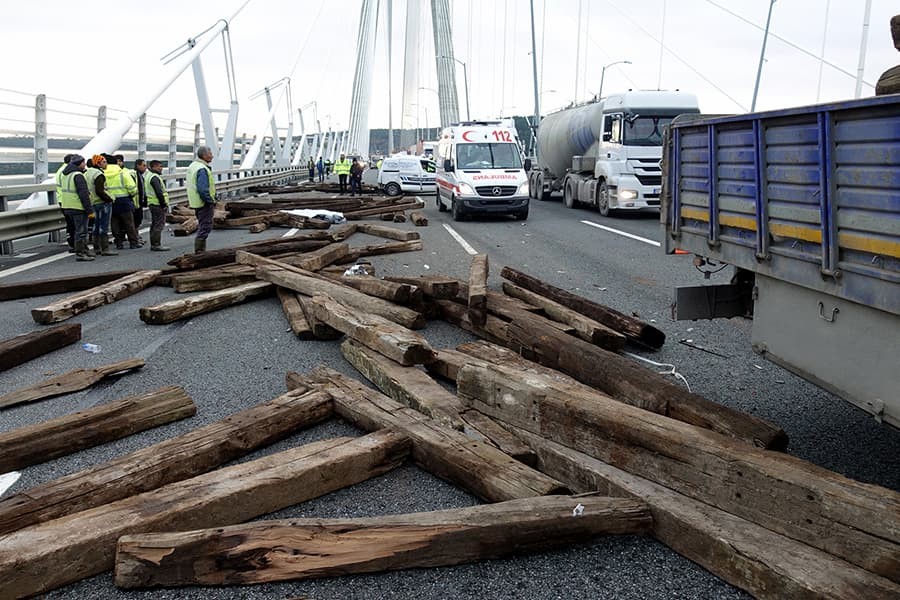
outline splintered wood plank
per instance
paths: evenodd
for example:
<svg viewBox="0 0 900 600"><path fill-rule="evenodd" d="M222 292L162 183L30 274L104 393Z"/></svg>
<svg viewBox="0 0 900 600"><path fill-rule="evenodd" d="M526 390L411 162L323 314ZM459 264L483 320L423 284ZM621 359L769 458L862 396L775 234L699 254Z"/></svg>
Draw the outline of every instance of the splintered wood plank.
<svg viewBox="0 0 900 600"><path fill-rule="evenodd" d="M409 214L410 219L414 224L415 226L420 227L427 226L429 222L426 216L422 212L414 211Z"/></svg>
<svg viewBox="0 0 900 600"><path fill-rule="evenodd" d="M420 235L418 232L381 225L362 223L358 225L358 231L367 234L379 237L401 241L420 240Z"/></svg>
<svg viewBox="0 0 900 600"><path fill-rule="evenodd" d="M315 272L320 270L347 256L349 252L349 246L344 243L333 243L322 248L306 253L296 261L292 261L292 264L302 269Z"/></svg>
<svg viewBox="0 0 900 600"><path fill-rule="evenodd" d="M251 299L269 295L274 291L274 286L269 283L256 281L230 288L202 293L197 295L148 307L142 307L139 314L142 321L149 324L157 325L166 324L203 314L241 303Z"/></svg>
<svg viewBox="0 0 900 600"><path fill-rule="evenodd" d="M845 600L850 598L888 600L900 597L900 586L825 552L769 530L754 523L674 491L645 478L634 475L600 460L519 428L510 428L536 451L540 470L560 479L577 492L598 491L602 494L637 498L649 505L653 518L652 533L658 540L732 585L762 599Z"/></svg>
<svg viewBox="0 0 900 600"><path fill-rule="evenodd" d="M524 376L521 370L500 365L467 364L458 371L458 393L480 411L509 424L543 436L767 528L840 557L877 574L900 581L900 494L878 486L860 483L789 455L761 449L724 435L614 401L599 394L587 400L559 391L538 375Z"/></svg>
<svg viewBox="0 0 900 600"><path fill-rule="evenodd" d="M536 466L536 454L524 442L504 428L491 418L475 410L467 410L460 415L468 425L487 439L502 451L519 461L532 467Z"/></svg>
<svg viewBox="0 0 900 600"><path fill-rule="evenodd" d="M415 409L452 428L461 429L464 424L459 414L467 409L456 395L446 390L426 373L415 367L401 365L352 339L348 339L341 344L342 354L351 364L384 393L396 401Z"/></svg>
<svg viewBox="0 0 900 600"><path fill-rule="evenodd" d="M496 558L515 553L540 551L583 542L602 534L645 534L653 523L648 508L641 501L627 498L550 496L524 499L458 509L357 519L301 519L259 522L222 528L179 533L138 534L121 537L117 546L115 584L121 588L196 585L237 585L451 565ZM573 507L581 505L580 515L573 518Z"/></svg>
<svg viewBox="0 0 900 600"><path fill-rule="evenodd" d="M416 305L422 302L422 293L418 288L412 285L385 280L366 275L347 275L328 273L322 273L331 280L353 288L368 295L387 300L394 303L406 305Z"/></svg>
<svg viewBox="0 0 900 600"><path fill-rule="evenodd" d="M626 338L623 334L560 304L516 285L505 282L502 285L504 293L512 297L517 298L542 309L546 315L555 320L574 327L577 337L611 351L618 351L624 347Z"/></svg>
<svg viewBox="0 0 900 600"><path fill-rule="evenodd" d="M5 597L21 597L39 594L110 569L114 566L116 540L125 534L186 530L235 524L302 502L382 474L398 466L408 453L409 441L397 433L383 431L357 438L340 438L318 442L221 469L15 532L0 538L0 593Z"/></svg>
<svg viewBox="0 0 900 600"><path fill-rule="evenodd" d="M355 311L327 296L318 295L313 297L310 303L316 318L378 352L402 365L424 364L433 359L434 352L424 337L411 330L377 315Z"/></svg>
<svg viewBox="0 0 900 600"><path fill-rule="evenodd" d="M340 331L328 325L316 317L314 311L310 302L311 298L297 294L297 298L306 320L310 327L314 338L318 340L326 341L335 340L341 338L344 334Z"/></svg>
<svg viewBox="0 0 900 600"><path fill-rule="evenodd" d="M313 332L306 318L299 300L296 293L290 290L284 288L278 287L276 292L284 313L293 333L300 339L306 340L311 339L315 339Z"/></svg>
<svg viewBox="0 0 900 600"><path fill-rule="evenodd" d="M4 284L0 285L0 301L4 301L25 298L75 292L89 289L124 277L133 274L135 270L124 270L93 274L84 274L55 278Z"/></svg>
<svg viewBox="0 0 900 600"><path fill-rule="evenodd" d="M463 488L486 501L495 502L519 498L568 493L563 484L513 459L493 446L468 438L464 433L444 427L420 412L407 407L356 381L324 367L319 367L308 379L332 396L337 414L362 429L373 430L386 427L404 434L412 440L412 457L419 466L437 476Z"/></svg>
<svg viewBox="0 0 900 600"><path fill-rule="evenodd" d="M6 472L44 462L141 431L194 415L197 408L182 387L170 386L151 392L132 396L36 424L0 433L0 472Z"/></svg>
<svg viewBox="0 0 900 600"><path fill-rule="evenodd" d="M285 437L301 428L309 426L331 417L333 409L330 397L325 393L295 390L210 424L95 466L0 499L0 535L39 523L92 508L201 474Z"/></svg>
<svg viewBox="0 0 900 600"><path fill-rule="evenodd" d="M35 322L42 324L48 324L60 322L103 305L110 304L141 291L153 283L162 272L158 270L139 271L108 283L90 289L57 301L45 306L32 309L31 314Z"/></svg>
<svg viewBox="0 0 900 600"><path fill-rule="evenodd" d="M77 369L45 380L39 383L13 391L0 397L0 408L8 407L13 405L41 400L78 391L87 388L108 377L119 375L141 368L145 365L145 360L134 358L91 369Z"/></svg>
<svg viewBox="0 0 900 600"><path fill-rule="evenodd" d="M470 268L468 284L468 293L467 304L469 313L469 317L473 324L480 326L484 326L487 315L487 283L489 268L488 256L484 253L473 256Z"/></svg>
<svg viewBox="0 0 900 600"><path fill-rule="evenodd" d="M168 261L168 264L180 269L196 269L229 264L235 262L235 255L240 250L245 250L260 255L268 256L281 253L311 251L328 245L332 241L329 232L319 231L286 238L278 238L245 244L240 246L223 248L192 254L186 254Z"/></svg>
<svg viewBox="0 0 900 600"><path fill-rule="evenodd" d="M502 269L501 273L502 277L521 287L550 299L585 316L601 323L614 330L624 334L629 340L654 349L660 348L665 343L665 334L660 330L646 322L562 289L507 266Z"/></svg>
<svg viewBox="0 0 900 600"><path fill-rule="evenodd" d="M199 227L199 220L195 217L188 217L188 218L172 227L172 232L175 237L185 237L194 233Z"/></svg>
<svg viewBox="0 0 900 600"><path fill-rule="evenodd" d="M38 357L73 343L81 339L81 323L72 323L39 330L0 341L0 371L4 371Z"/></svg>
<svg viewBox="0 0 900 600"><path fill-rule="evenodd" d="M429 275L412 277L400 276L386 276L383 280L413 285L421 289L424 296L435 299L451 299L456 298L459 292L459 281L455 279L442 276Z"/></svg>

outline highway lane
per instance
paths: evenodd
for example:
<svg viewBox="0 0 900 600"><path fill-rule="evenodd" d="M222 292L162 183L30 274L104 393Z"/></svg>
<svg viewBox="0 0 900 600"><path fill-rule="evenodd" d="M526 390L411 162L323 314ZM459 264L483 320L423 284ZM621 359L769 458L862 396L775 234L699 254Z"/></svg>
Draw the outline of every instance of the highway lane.
<svg viewBox="0 0 900 600"><path fill-rule="evenodd" d="M658 247L581 223L584 219L654 241L660 233L657 214L604 219L591 210L568 210L558 202L534 203L529 221L488 218L455 223L428 198L429 227L417 228L408 223L395 226L420 231L426 246L422 252L372 257L379 275L441 273L466 278L470 255L443 225L451 227L472 249L491 255L491 287L500 287L499 270L506 263L626 312L634 312L666 331L669 341L659 353L628 349L658 362L673 364L696 392L779 422L792 438L790 453L861 480L900 489L900 432L878 424L857 409L751 353L748 321L676 322L669 317L673 286L702 282L688 256L664 256ZM89 354L74 345L0 374L0 391L39 381L45 375L141 355L148 360L144 370L88 391L0 412L0 432L164 385L181 384L187 389L201 410L192 418L24 470L14 492L176 435L283 392L286 370L306 371L322 363L359 378L341 356L336 342L303 342L292 338L276 299L265 299L168 326L145 326L137 317L138 308L175 296L169 288L151 288L135 296L75 318L84 325L84 340L102 345L101 354ZM417 598L480 597L505 598L740 598L743 594L653 540L630 536L605 539L567 550L460 567L236 589L129 592L129 597L250 598L304 596L318 598L376 597ZM384 514L472 505L477 500L410 465L382 477L266 517L345 516ZM0 282L127 268L151 268L192 247L192 239L166 236L165 243L175 248L170 254L125 249L120 256L79 264L71 256L3 278L3 270L23 259L2 260ZM28 311L55 298L47 297L0 303L0 338L36 329ZM48 597L118 598L108 573L62 589ZM324 437L359 433L347 424L333 422L300 433L247 459ZM467 333L436 321L423 332L435 346L450 346L472 339ZM285 230L271 230L257 236L238 231L213 231L209 248L284 234ZM728 356L722 359L677 343L684 338ZM349 240L354 246L376 241L359 233ZM41 255L56 250L43 246ZM723 271L714 280L728 279Z"/></svg>

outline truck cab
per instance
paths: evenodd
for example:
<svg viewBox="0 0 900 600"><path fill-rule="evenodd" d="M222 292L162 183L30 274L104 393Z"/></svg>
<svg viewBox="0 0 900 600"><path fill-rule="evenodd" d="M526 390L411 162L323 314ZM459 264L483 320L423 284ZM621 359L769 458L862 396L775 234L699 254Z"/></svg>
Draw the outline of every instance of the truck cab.
<svg viewBox="0 0 900 600"><path fill-rule="evenodd" d="M500 121L479 121L454 124L444 129L437 147L437 189L436 204L440 211L450 210L454 220L461 220L474 213L509 214L520 220L526 219L529 211L529 186L526 172L530 167L530 161L523 158L521 146L516 131Z"/></svg>

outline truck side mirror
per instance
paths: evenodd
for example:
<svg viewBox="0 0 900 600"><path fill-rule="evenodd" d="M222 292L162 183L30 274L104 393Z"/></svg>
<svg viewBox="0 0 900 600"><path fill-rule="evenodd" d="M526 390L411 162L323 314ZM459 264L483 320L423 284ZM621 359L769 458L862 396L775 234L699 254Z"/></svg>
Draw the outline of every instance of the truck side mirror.
<svg viewBox="0 0 900 600"><path fill-rule="evenodd" d="M612 133L610 132L604 132L602 136L602 141L607 142L609 142L612 138Z"/></svg>
<svg viewBox="0 0 900 600"><path fill-rule="evenodd" d="M532 161L530 158L526 158L524 162L524 170L529 171L532 169Z"/></svg>
<svg viewBox="0 0 900 600"><path fill-rule="evenodd" d="M452 163L450 159L445 159L443 165L444 171L447 172L453 172L454 168Z"/></svg>

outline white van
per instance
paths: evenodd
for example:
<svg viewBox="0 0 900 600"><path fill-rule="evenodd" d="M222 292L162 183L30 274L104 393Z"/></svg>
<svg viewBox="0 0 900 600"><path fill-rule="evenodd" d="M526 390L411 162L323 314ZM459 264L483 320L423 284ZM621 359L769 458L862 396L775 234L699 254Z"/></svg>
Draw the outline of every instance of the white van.
<svg viewBox="0 0 900 600"><path fill-rule="evenodd" d="M384 159L378 173L378 185L390 196L396 196L403 193L432 194L436 192L436 166L434 161L428 159L411 156L398 156Z"/></svg>
<svg viewBox="0 0 900 600"><path fill-rule="evenodd" d="M478 121L456 124L444 129L438 147L437 207L441 211L450 210L453 219L458 221L473 213L510 214L520 220L527 219L529 211L529 186L526 172L530 167L530 160L523 160L521 148L515 129L500 121Z"/></svg>

